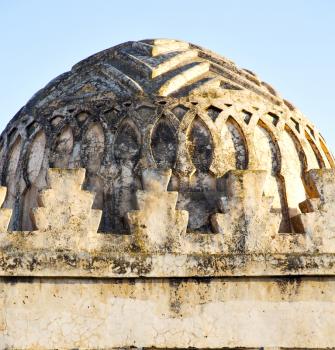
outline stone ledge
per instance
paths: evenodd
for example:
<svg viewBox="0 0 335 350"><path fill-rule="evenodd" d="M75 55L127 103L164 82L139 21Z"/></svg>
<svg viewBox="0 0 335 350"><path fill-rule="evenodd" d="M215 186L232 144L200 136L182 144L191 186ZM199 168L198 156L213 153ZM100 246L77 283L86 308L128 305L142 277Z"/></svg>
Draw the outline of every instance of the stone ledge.
<svg viewBox="0 0 335 350"><path fill-rule="evenodd" d="M42 250L23 253L17 252L0 252L0 276L58 277L120 278L153 277L169 278L176 277L205 277L246 276L296 276L300 275L319 276L335 275L335 254L273 254L269 255L257 254L236 254L230 255L216 254L206 255L202 254L184 255L167 254L161 255L150 255L142 253L130 254L121 253L105 254L74 253L69 251L48 252Z"/></svg>

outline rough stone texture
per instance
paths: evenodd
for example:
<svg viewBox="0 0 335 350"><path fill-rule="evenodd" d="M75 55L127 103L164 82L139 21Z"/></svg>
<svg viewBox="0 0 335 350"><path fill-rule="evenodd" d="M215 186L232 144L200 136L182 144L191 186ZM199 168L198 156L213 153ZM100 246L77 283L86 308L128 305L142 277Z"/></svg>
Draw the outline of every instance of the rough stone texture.
<svg viewBox="0 0 335 350"><path fill-rule="evenodd" d="M227 174L227 188L229 189L228 196L221 199L221 209L224 214L213 214L212 221L214 226L218 232L224 235L227 246L230 246L230 251L244 252L271 251L270 245L276 236L272 234L279 231L281 216L279 212L271 213L272 197L265 197L263 194L264 185L267 173L264 171L249 171L232 171Z"/></svg>
<svg viewBox="0 0 335 350"><path fill-rule="evenodd" d="M16 115L0 137L0 203L3 207L0 211L0 349L115 349L131 347L160 348L287 348L335 348L335 306L334 293L335 257L334 235L335 163L322 137L311 123L293 106L250 71L240 69L228 60L197 46L180 41L159 39L125 43L87 58L40 90Z"/></svg>
<svg viewBox="0 0 335 350"><path fill-rule="evenodd" d="M182 237L186 234L188 219L188 212L175 210L178 192L167 192L167 188L171 175L171 170L158 172L155 170L145 170L142 175L144 191L138 191L136 195L139 209L128 213L127 219L131 231L140 250L147 253L151 253L163 251L172 252L182 252L181 241Z"/></svg>
<svg viewBox="0 0 335 350"><path fill-rule="evenodd" d="M74 66L71 71L58 77L35 95L18 113L9 124L1 136L0 147L0 172L2 185L9 189L4 206L14 210L10 230L36 230L30 216L31 209L38 206L38 192L47 186L46 176L49 167L87 169L84 188L95 193L94 208L104 211L99 231L130 234L125 218L126 213L137 209L134 193L141 188L141 170L147 168L172 169L172 178L168 189L179 192L177 209L189 211L189 231L212 232L210 217L219 212L219 199L226 194L221 179L230 169L268 170L268 175L264 187L265 195L274 198L273 206L284 214L279 231L286 233L295 231L290 218L300 214L299 203L307 199L305 177L306 171L313 168L331 168L335 164L321 136L313 125L294 107L278 96L274 89L250 72L238 68L230 61L206 50L187 43L170 40L151 40L125 43L92 56Z"/></svg>
<svg viewBox="0 0 335 350"><path fill-rule="evenodd" d="M44 239L40 242L42 247L51 246L55 248L72 249L76 249L89 248L91 239L93 245L94 237L91 236L96 235L101 218L101 210L91 210L93 202L94 196L87 191L82 191L81 187L84 181L85 175L85 169L79 169L63 170L57 169L49 169L48 175L51 188L43 191L40 196L40 203L42 206L33 210L32 216L40 234ZM58 239L61 235L62 239Z"/></svg>
<svg viewBox="0 0 335 350"><path fill-rule="evenodd" d="M335 278L311 278L285 279L281 278L257 279L238 278L201 280L187 279L150 279L126 281L110 280L46 279L16 280L13 285L0 278L0 295L5 298L6 308L2 311L5 319L5 329L2 336L3 347L14 348L45 349L104 349L134 347L215 349L220 348L253 348L262 349L266 347L277 349L281 347L298 349L334 347L335 301Z"/></svg>
<svg viewBox="0 0 335 350"><path fill-rule="evenodd" d="M309 181L312 199L310 198L301 203L300 206L302 213L296 218L298 223L301 221L303 229L317 247L316 249L321 252L335 252L335 223L334 219L335 205L335 181L334 172L330 170L324 170L324 171L313 169L306 174ZM326 233L322 228L327 227Z"/></svg>
<svg viewBox="0 0 335 350"><path fill-rule="evenodd" d="M4 208L0 208L0 233L6 232L8 228L12 213L12 210L10 209ZM0 187L0 206L2 205L4 201L6 196L7 190L5 187Z"/></svg>
<svg viewBox="0 0 335 350"><path fill-rule="evenodd" d="M143 170L143 182L145 190L138 192L140 210L128 212L131 230L131 235L121 235L97 233L101 211L92 210L93 195L80 189L86 172L82 169L49 169L50 189L41 193L45 207L36 208L33 213L39 230L31 232L4 232L0 237L0 276L81 276L104 277L177 277L245 275L249 276L298 275L325 275L335 273L335 255L328 242L332 236L332 230L328 231L328 226L323 226L325 222L317 207L314 212L296 217L306 224L306 233L290 234L279 233L280 213L271 211L271 200L262 194L265 176L265 171L230 171L226 177L229 195L221 201L224 214L215 214L212 219L219 233L205 234L186 232L187 222L187 212L179 212L174 209L177 200L176 193L166 191L171 171ZM315 172L310 170L311 188L319 188L319 198L310 201L324 201L329 195L327 186L320 187L334 177L334 170L319 170ZM303 219L305 215L316 215L321 221L314 220L311 225ZM321 213L327 213L324 206ZM313 234L309 234L309 230L313 230Z"/></svg>

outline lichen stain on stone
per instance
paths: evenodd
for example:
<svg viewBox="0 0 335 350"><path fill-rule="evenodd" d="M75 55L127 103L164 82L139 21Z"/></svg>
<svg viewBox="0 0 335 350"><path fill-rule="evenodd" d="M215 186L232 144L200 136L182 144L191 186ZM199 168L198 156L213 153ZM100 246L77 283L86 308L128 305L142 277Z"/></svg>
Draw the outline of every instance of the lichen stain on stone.
<svg viewBox="0 0 335 350"><path fill-rule="evenodd" d="M335 306L335 223L333 219L335 208L334 161L318 131L298 110L252 72L239 68L232 62L198 46L175 40L160 39L127 42L87 58L40 90L17 114L2 133L0 140L0 242L0 348L16 349L225 349L334 348Z"/></svg>

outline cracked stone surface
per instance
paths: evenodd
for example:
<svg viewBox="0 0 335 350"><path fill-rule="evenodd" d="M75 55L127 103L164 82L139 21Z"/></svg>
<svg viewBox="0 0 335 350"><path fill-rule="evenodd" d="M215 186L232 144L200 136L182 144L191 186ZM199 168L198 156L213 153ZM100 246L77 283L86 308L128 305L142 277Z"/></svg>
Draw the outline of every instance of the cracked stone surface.
<svg viewBox="0 0 335 350"><path fill-rule="evenodd" d="M18 279L12 284L0 279L1 297L5 299L6 307L0 311L3 315L3 323L0 327L2 346L10 348L45 349L104 349L130 347L181 348L231 348L274 347L279 345L285 348L330 348L334 347L333 328L335 320L335 278L322 279L313 277L309 278L234 279L206 280L187 279L171 280L152 279L127 281L107 280L67 280L33 279L28 282Z"/></svg>
<svg viewBox="0 0 335 350"><path fill-rule="evenodd" d="M177 40L155 39L127 42L88 57L38 91L7 125L0 138L0 349L187 349L318 349L335 348L335 225L335 162L316 127L300 111L252 72L238 67L231 61L199 46Z"/></svg>

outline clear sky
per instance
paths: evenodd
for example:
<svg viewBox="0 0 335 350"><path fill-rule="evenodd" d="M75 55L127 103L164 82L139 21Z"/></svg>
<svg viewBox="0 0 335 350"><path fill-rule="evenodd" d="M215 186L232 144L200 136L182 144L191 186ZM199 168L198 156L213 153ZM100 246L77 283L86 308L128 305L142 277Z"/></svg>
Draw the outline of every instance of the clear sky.
<svg viewBox="0 0 335 350"><path fill-rule="evenodd" d="M167 0L133 0L0 0L0 130L4 128L6 124L34 93L58 75L68 70L78 61L96 52L125 41L149 38L168 38L185 40L210 49L233 60L239 66L256 72L261 79L269 83L301 110L321 131L331 149L335 154L335 86L335 0Z"/></svg>

